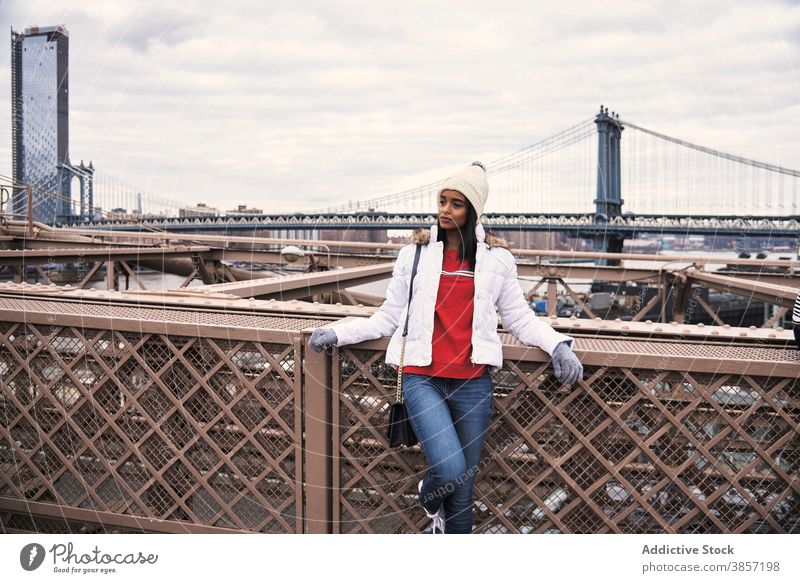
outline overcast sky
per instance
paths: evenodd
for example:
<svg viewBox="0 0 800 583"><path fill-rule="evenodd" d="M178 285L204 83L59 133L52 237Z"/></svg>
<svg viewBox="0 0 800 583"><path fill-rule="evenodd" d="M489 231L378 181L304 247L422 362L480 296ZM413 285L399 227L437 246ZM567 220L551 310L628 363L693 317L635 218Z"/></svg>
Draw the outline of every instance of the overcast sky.
<svg viewBox="0 0 800 583"><path fill-rule="evenodd" d="M440 2L405 0L401 2L195 1L0 0L0 29L65 24L70 35L70 149L73 162L92 159L96 167L152 193L188 203L200 201L226 209L237 203L259 206L269 212L308 209L394 191L440 179L474 159L491 161L593 116L601 103L639 125L729 152L800 169L800 4L794 0L685 1L527 2L509 0ZM0 77L0 172L11 174L9 38L4 37Z"/></svg>

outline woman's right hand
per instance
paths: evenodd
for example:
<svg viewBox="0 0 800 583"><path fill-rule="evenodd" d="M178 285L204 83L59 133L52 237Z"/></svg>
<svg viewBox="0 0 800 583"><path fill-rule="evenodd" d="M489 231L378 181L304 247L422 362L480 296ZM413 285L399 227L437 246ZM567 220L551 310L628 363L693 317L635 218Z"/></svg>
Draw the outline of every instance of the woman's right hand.
<svg viewBox="0 0 800 583"><path fill-rule="evenodd" d="M319 352L331 346L335 346L338 340L338 339L334 331L330 328L316 328L313 332L309 341L309 346L317 352Z"/></svg>

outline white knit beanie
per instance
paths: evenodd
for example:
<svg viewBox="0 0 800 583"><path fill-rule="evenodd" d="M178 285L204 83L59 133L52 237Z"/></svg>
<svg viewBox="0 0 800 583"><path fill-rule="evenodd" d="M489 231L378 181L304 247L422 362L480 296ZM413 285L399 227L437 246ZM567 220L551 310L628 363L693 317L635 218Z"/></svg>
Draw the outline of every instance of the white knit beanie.
<svg viewBox="0 0 800 583"><path fill-rule="evenodd" d="M441 186L437 194L437 199L443 190L455 190L463 194L470 202L474 208L479 219L482 214L485 204L488 198L489 186L484 165L481 162L475 161L470 166L463 169L446 179Z"/></svg>

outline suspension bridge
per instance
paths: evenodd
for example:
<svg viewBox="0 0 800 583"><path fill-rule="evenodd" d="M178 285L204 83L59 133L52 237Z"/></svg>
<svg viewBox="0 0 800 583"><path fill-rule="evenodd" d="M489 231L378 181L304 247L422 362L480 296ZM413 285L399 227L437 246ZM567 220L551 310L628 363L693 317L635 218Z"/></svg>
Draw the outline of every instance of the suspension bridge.
<svg viewBox="0 0 800 583"><path fill-rule="evenodd" d="M111 210L93 218L74 207L76 220L53 227L5 212L0 225L0 317L0 527L3 532L413 532L422 529L415 477L426 468L422 449L391 450L384 431L398 376L383 363L387 337L317 353L308 346L312 330L346 319L371 316L384 299L351 288L390 277L400 244L319 239L318 228L404 229L430 224L437 182L340 206L280 215L182 217L172 197L159 198L96 171L95 202ZM562 230L591 237L604 246L602 251L514 249L520 277L538 281L525 297L545 289L547 324L572 336L586 374L574 387L558 384L546 352L520 343L498 320L504 363L493 379L497 411L486 439L487 462L476 483L476 532L599 533L800 533L800 357L785 322L800 280L800 260L700 256L615 253L624 238L647 232L797 235L797 171L698 146L628 123L604 109L594 118L488 165L492 195L485 222L493 227ZM604 282L617 291L613 303L596 303L574 288L575 280ZM182 283L172 289L147 289L141 274L149 269L179 275ZM0 179L2 199L22 187L31 207L53 194ZM269 278L235 263L281 265L294 260L297 270ZM255 231L271 228L312 235L268 239ZM567 317L558 312L559 297L570 297L580 311ZM58 279L66 265L75 265L75 280ZM746 308L726 315L734 295ZM299 247L325 247L327 252L300 251Z"/></svg>
<svg viewBox="0 0 800 583"><path fill-rule="evenodd" d="M561 231L574 237L603 238L602 251L618 251L623 240L641 233L794 237L800 227L800 170L750 159L667 135L623 119L602 106L598 114L538 142L489 162L487 168L492 194L485 210L484 223L495 230ZM216 211L213 199L205 212L183 208L173 196L159 196L95 169L93 208L102 210L93 213L71 200L73 212L64 217L63 226L136 231L143 228L170 231L207 231L351 229L414 229L435 222L435 196L440 180L397 192L380 193L328 207L281 213L243 213ZM33 206L54 194L34 188L31 194ZM331 191L330 200L347 199L349 193ZM283 193L263 193L264 201L285 197Z"/></svg>

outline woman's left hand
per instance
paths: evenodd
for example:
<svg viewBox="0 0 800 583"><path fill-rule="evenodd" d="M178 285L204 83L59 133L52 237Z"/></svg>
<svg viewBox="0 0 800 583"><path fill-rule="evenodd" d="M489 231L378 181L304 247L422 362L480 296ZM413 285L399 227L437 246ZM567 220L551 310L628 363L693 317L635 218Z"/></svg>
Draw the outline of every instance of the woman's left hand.
<svg viewBox="0 0 800 583"><path fill-rule="evenodd" d="M560 342L553 351L552 355L552 359L555 375L560 382L572 385L583 377L583 366L573 351L568 342Z"/></svg>

